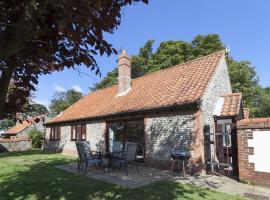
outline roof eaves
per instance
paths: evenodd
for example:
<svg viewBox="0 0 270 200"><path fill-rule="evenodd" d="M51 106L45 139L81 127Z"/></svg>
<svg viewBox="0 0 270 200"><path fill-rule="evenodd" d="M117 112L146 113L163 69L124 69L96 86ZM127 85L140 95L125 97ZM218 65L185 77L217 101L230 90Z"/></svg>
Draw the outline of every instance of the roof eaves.
<svg viewBox="0 0 270 200"><path fill-rule="evenodd" d="M42 125L48 126L58 124L73 123L79 121L87 121L94 120L107 119L115 117L121 115L121 116L128 115L133 115L137 113L144 113L156 111L161 111L179 108L193 108L191 107L199 108L201 103L201 99L197 99L196 101L184 104L176 105L165 106L163 107L146 109L133 111L119 113L115 113L108 115L99 116L95 117L81 118L69 120L61 121L57 121L47 122Z"/></svg>

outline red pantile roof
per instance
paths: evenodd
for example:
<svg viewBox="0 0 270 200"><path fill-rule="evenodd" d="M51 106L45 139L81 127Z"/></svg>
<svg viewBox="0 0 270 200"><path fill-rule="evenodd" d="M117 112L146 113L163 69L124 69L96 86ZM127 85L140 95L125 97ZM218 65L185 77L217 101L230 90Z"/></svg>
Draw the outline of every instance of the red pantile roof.
<svg viewBox="0 0 270 200"><path fill-rule="evenodd" d="M239 114L241 107L242 97L242 93L231 93L233 94L228 94L220 96L224 98L224 103L222 109L220 117L221 116L237 116Z"/></svg>
<svg viewBox="0 0 270 200"><path fill-rule="evenodd" d="M118 85L92 92L67 109L60 115L54 118L46 124L71 121L83 119L87 119L101 117L117 114L145 110L156 109L166 107L183 105L196 102L201 98L209 83L221 59L224 58L224 50L210 55L206 56L178 65L152 73L132 80L132 89L125 95L116 97L118 90Z"/></svg>
<svg viewBox="0 0 270 200"><path fill-rule="evenodd" d="M42 116L37 116L32 118L26 119L21 122L19 122L14 126L7 131L6 133L9 134L16 134L21 132L28 127L35 123L37 123L37 119L38 121L45 118L45 116L41 115Z"/></svg>

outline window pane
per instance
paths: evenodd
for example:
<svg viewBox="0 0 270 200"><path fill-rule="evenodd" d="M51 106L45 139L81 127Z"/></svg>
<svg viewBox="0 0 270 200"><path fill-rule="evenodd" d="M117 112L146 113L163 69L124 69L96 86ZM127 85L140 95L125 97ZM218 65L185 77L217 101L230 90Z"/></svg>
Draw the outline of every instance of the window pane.
<svg viewBox="0 0 270 200"><path fill-rule="evenodd" d="M54 127L50 127L50 141L52 138L52 128Z"/></svg>
<svg viewBox="0 0 270 200"><path fill-rule="evenodd" d="M76 138L76 126L73 125L71 131L72 129L71 138L73 140L77 139Z"/></svg>
<svg viewBox="0 0 270 200"><path fill-rule="evenodd" d="M142 120L137 120L135 121L128 121L124 122L124 121L117 122L113 122L109 124L109 149L112 150L112 146L113 142L118 142L123 143L128 141L129 142L136 142L138 145L138 153L142 154L143 156L144 152L144 121Z"/></svg>
<svg viewBox="0 0 270 200"><path fill-rule="evenodd" d="M86 140L86 125L84 123L82 126L82 140Z"/></svg>
<svg viewBox="0 0 270 200"><path fill-rule="evenodd" d="M58 126L57 133L57 139L60 139L61 137L61 128L62 127Z"/></svg>
<svg viewBox="0 0 270 200"><path fill-rule="evenodd" d="M51 138L55 139L55 127L53 127L53 137Z"/></svg>
<svg viewBox="0 0 270 200"><path fill-rule="evenodd" d="M76 130L76 140L81 140L81 125L77 125Z"/></svg>

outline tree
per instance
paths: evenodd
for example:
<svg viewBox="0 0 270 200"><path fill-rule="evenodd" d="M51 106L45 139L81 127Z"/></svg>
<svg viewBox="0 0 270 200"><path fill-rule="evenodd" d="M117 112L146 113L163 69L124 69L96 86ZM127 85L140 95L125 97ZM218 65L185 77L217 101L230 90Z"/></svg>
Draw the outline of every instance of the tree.
<svg viewBox="0 0 270 200"><path fill-rule="evenodd" d="M75 0L65 1L67 0L49 1L44 0L22 1L11 0L1 2L0 11L0 113L0 117L14 114L21 109L26 102L31 91L35 91L39 75L46 74L62 70L66 67L73 68L82 64L99 74L100 72L94 57L98 53L101 55L105 54L110 55L117 52L104 38L104 33L112 34L116 28L120 25L121 19L121 9L125 6L141 1L147 3L147 0ZM11 83L15 86L10 88Z"/></svg>
<svg viewBox="0 0 270 200"><path fill-rule="evenodd" d="M260 88L259 84L259 80L254 66L252 66L250 62L246 61L239 61L241 62L236 61L230 57L227 60L228 66L231 82L233 92L241 92L243 95L244 105L247 107L252 108L256 106L257 106ZM252 111L251 109L251 113L252 115Z"/></svg>
<svg viewBox="0 0 270 200"><path fill-rule="evenodd" d="M72 89L71 90L58 92L55 92L54 96L49 106L50 110L50 115L53 117L57 115L78 101L83 96L82 93Z"/></svg>
<svg viewBox="0 0 270 200"><path fill-rule="evenodd" d="M30 103L24 106L27 107L23 110L26 110L21 114L23 114L25 118L37 116L42 115L47 115L49 112L45 105L37 103Z"/></svg>
<svg viewBox="0 0 270 200"><path fill-rule="evenodd" d="M270 87L268 87L260 90L258 101L257 107L254 108L253 112L253 116L256 117L269 117L270 115Z"/></svg>
<svg viewBox="0 0 270 200"><path fill-rule="evenodd" d="M45 134L40 131L35 127L29 131L28 130L28 134L27 132L28 136L32 139L32 147L37 148L41 148L44 135Z"/></svg>
<svg viewBox="0 0 270 200"><path fill-rule="evenodd" d="M16 120L15 119L11 119L7 118L0 121L0 131L5 131L12 127L16 124Z"/></svg>
<svg viewBox="0 0 270 200"><path fill-rule="evenodd" d="M193 39L191 43L193 48L192 51L192 55L190 58L192 59L202 56L208 55L214 52L216 52L224 49L224 44L222 43L220 38L219 35L215 34L209 34L207 35L198 35Z"/></svg>
<svg viewBox="0 0 270 200"><path fill-rule="evenodd" d="M184 62L189 61L192 54L192 47L190 43L182 41L167 41L161 43L156 52L152 55L147 64L147 73L149 73L153 72L173 66Z"/></svg>

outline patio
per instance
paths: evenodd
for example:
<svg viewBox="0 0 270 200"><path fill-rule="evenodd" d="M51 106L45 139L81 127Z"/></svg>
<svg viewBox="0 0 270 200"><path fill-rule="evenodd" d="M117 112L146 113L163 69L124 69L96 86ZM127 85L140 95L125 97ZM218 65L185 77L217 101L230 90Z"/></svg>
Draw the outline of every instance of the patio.
<svg viewBox="0 0 270 200"><path fill-rule="evenodd" d="M187 175L186 179L179 173L171 173L173 172L144 167L138 174L135 166L129 166L129 173L126 177L124 170L116 167L113 172L109 173L105 173L101 170L93 167L90 167L86 176L99 180L115 184L125 188L136 188L144 186L152 183L158 181L166 180L171 181L178 182L195 185L201 187L217 190L223 192L232 194L236 194L244 196L246 193L259 195L266 196L270 197L270 189L262 187L251 185L244 184L223 176L210 175L192 176ZM78 173L77 166L76 162L71 164L61 165L55 166L58 168L70 172L74 173Z"/></svg>

